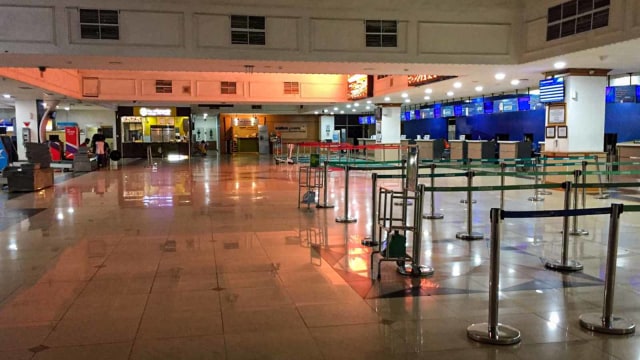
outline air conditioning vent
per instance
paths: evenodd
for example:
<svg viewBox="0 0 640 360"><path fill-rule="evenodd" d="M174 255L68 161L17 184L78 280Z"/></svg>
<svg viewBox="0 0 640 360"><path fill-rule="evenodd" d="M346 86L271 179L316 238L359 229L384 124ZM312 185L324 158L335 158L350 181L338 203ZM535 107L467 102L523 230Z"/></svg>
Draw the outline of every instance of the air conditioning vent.
<svg viewBox="0 0 640 360"><path fill-rule="evenodd" d="M573 0L555 6L548 9L548 17L547 34L546 39L549 41L558 39L589 31L599 28L608 26L610 2L610 0Z"/></svg>

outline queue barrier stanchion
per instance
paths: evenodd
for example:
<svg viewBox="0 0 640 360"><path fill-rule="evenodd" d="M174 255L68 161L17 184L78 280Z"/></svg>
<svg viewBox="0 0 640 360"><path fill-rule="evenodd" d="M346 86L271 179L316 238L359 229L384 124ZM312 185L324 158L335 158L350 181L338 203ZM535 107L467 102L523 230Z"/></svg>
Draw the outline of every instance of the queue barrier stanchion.
<svg viewBox="0 0 640 360"><path fill-rule="evenodd" d="M609 334L616 334L618 335L631 334L635 332L635 324L631 321L621 317L614 316L613 311L617 259L619 220L620 215L623 211L623 204L612 204L611 207L608 244L605 285L603 308L602 313L592 313L582 314L579 318L580 325L584 328L592 331Z"/></svg>
<svg viewBox="0 0 640 360"><path fill-rule="evenodd" d="M471 164L473 160L471 159L462 159L464 160L463 165L467 165L466 173L468 174L471 170ZM460 200L460 203L466 204L470 202L475 204L477 201L474 199L468 197Z"/></svg>
<svg viewBox="0 0 640 360"><path fill-rule="evenodd" d="M328 204L328 200L327 202L328 196L328 160L324 162L323 177L324 178L323 182L324 186L323 193L323 198L324 204L317 203L316 208L328 209L329 208L334 208L334 204Z"/></svg>
<svg viewBox="0 0 640 360"><path fill-rule="evenodd" d="M481 233L471 231L473 226L472 207L473 202L472 199L472 193L471 188L473 184L473 177L475 176L475 172L471 171L467 171L467 221L467 232L459 232L456 234L456 238L464 240L476 240L483 239L484 235Z"/></svg>
<svg viewBox="0 0 640 360"><path fill-rule="evenodd" d="M413 241L411 263L407 264L403 267L398 267L398 272L403 275L415 277L426 277L434 275L434 268L428 265L421 265L422 224L422 214L424 201L425 187L423 184L419 184L416 192L415 193L416 197L415 199L416 203L414 207Z"/></svg>
<svg viewBox="0 0 640 360"><path fill-rule="evenodd" d="M345 190L344 195L345 193L344 204L344 216L342 217L338 217L334 220L339 223L353 223L357 222L357 219L349 217L349 211L348 213L349 205L349 172L350 167L348 166L349 165L345 166Z"/></svg>
<svg viewBox="0 0 640 360"><path fill-rule="evenodd" d="M583 269L583 265L576 260L568 260L569 237L568 239L569 231L569 219L567 215L563 216L562 243L561 260L549 260L545 263L545 267L553 270L564 271L579 271ZM571 190L572 186L571 182L563 182L562 187L564 190L564 210L569 210L570 206Z"/></svg>
<svg viewBox="0 0 640 360"><path fill-rule="evenodd" d="M546 175L547 161L547 157L542 158L542 173L543 171L542 178L542 183L546 185ZM544 189L538 189L537 194L542 195L550 195L554 194L552 192L548 190L543 188ZM538 164L541 158L537 158Z"/></svg>
<svg viewBox="0 0 640 360"><path fill-rule="evenodd" d="M595 158L596 167L598 174L598 184L602 185L603 181L602 180L602 175L600 171L601 171L600 164L598 160L598 156L594 156ZM610 196L608 192L603 191L603 187L601 186L598 189L598 195L595 197L598 199L608 199ZM606 170L608 171L608 164Z"/></svg>
<svg viewBox="0 0 640 360"><path fill-rule="evenodd" d="M539 159L538 159L533 162L533 163L535 174L535 185L537 186L539 183L539 168L538 170L539 164ZM538 189L536 189L533 196L528 198L529 201L533 201L535 202L540 201L544 201L544 197L538 192Z"/></svg>
<svg viewBox="0 0 640 360"><path fill-rule="evenodd" d="M368 247L378 246L379 244L376 238L376 227L378 215L377 212L377 206L376 202L377 200L376 196L377 190L377 181L378 173L372 173L372 201L371 210L372 208L371 215L371 234L369 237L365 237L360 243L364 246L370 246Z"/></svg>
<svg viewBox="0 0 640 360"><path fill-rule="evenodd" d="M572 219L572 227L569 231L569 235L576 236L588 235L589 233L587 230L578 228L577 216L574 215ZM574 189L574 195L573 208L574 210L578 209L578 188L577 185ZM574 184L578 184L579 179L582 174L582 170L574 170ZM583 190L584 188L584 183L583 184ZM584 181L584 176L582 180Z"/></svg>
<svg viewBox="0 0 640 360"><path fill-rule="evenodd" d="M430 164L431 173L430 184L430 213L423 216L426 219L434 220L437 219L443 219L445 215L438 213L435 212L435 205L434 192L433 187L434 189L435 178L434 173L435 175L436 164L432 163L433 164Z"/></svg>
<svg viewBox="0 0 640 360"><path fill-rule="evenodd" d="M505 172L507 165L506 163L502 162L500 163L501 179L500 204L500 210L504 210L504 196L505 176Z"/></svg>
<svg viewBox="0 0 640 360"><path fill-rule="evenodd" d="M586 184L587 178L587 170L588 162L583 160L582 165L582 186L583 184L582 191L582 196L581 200L583 210L586 206L586 186L583 186Z"/></svg>
<svg viewBox="0 0 640 360"><path fill-rule="evenodd" d="M490 210L491 226L490 251L490 269L489 292L489 308L488 323L471 324L467 329L467 334L469 338L475 341L483 343L502 345L511 345L521 342L521 335L519 330L511 326L502 324L498 322L499 303L500 255L500 215L502 210L494 208Z"/></svg>

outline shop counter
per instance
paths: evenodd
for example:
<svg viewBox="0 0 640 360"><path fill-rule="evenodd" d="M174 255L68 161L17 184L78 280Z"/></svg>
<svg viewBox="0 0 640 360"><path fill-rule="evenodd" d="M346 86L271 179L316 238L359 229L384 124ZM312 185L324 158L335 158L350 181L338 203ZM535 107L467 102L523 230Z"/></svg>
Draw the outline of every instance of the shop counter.
<svg viewBox="0 0 640 360"><path fill-rule="evenodd" d="M236 137L237 147L237 152L257 152L259 151L258 142L258 138L256 137Z"/></svg>
<svg viewBox="0 0 640 360"><path fill-rule="evenodd" d="M150 145L153 157L162 157L170 154L189 155L189 143L185 142L170 142L166 143L154 142L147 143L138 142L134 143L122 143L121 153L123 158L147 158L147 149Z"/></svg>

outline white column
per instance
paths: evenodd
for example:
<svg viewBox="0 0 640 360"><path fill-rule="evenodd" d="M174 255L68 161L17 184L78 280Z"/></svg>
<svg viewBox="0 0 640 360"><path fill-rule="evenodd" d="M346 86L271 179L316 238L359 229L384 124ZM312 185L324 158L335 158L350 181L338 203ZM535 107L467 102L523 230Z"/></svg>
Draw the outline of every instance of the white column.
<svg viewBox="0 0 640 360"><path fill-rule="evenodd" d="M385 144L399 144L401 135L401 126L400 117L401 109L398 105L398 107L383 107L382 110L381 133L382 137L381 142Z"/></svg>
<svg viewBox="0 0 640 360"><path fill-rule="evenodd" d="M319 133L320 141L331 140L333 139L333 133L335 122L334 116L324 115L320 117L319 128Z"/></svg>
<svg viewBox="0 0 640 360"><path fill-rule="evenodd" d="M29 129L31 136L31 142L37 142L37 104L35 100L15 100L16 120L15 128L16 130L18 156L20 161L26 161L26 154L23 137L24 129Z"/></svg>

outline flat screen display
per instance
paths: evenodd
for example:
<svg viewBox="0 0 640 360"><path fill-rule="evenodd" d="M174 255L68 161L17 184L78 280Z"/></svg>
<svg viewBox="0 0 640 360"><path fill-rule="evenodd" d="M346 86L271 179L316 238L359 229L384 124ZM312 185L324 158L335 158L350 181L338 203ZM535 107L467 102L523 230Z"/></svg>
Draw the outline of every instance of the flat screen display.
<svg viewBox="0 0 640 360"><path fill-rule="evenodd" d="M552 78L548 79L540 80L539 84L540 88L540 101L544 103L563 102L564 100L564 78L559 77L557 78Z"/></svg>
<svg viewBox="0 0 640 360"><path fill-rule="evenodd" d="M493 101L485 101L483 105L484 107L484 113L487 114L492 114L494 110L493 107Z"/></svg>
<svg viewBox="0 0 640 360"><path fill-rule="evenodd" d="M530 96L522 96L518 98L518 111L526 111L530 110Z"/></svg>
<svg viewBox="0 0 640 360"><path fill-rule="evenodd" d="M453 108L454 116L458 117L461 116L462 116L462 105L455 105Z"/></svg>
<svg viewBox="0 0 640 360"><path fill-rule="evenodd" d="M442 108L440 104L436 104L433 110L434 110L434 118L441 118L442 116Z"/></svg>
<svg viewBox="0 0 640 360"><path fill-rule="evenodd" d="M417 120L422 119L421 112L420 110L414 110L414 118Z"/></svg>

